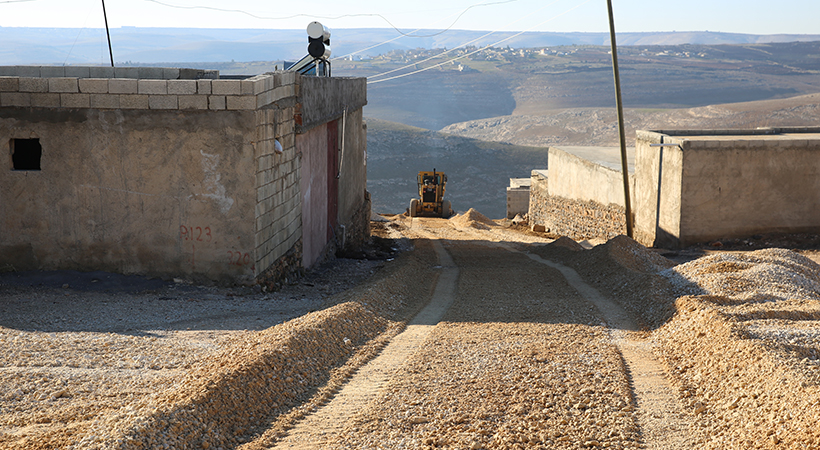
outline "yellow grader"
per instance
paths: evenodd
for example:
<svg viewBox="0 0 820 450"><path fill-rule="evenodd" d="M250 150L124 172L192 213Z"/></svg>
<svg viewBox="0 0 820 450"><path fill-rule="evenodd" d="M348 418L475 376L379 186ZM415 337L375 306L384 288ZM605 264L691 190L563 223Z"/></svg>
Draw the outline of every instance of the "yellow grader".
<svg viewBox="0 0 820 450"><path fill-rule="evenodd" d="M431 171L419 171L417 180L420 198L413 198L410 203L409 214L411 217L426 216L449 218L453 213L450 201L443 199L447 178L445 174L441 172L436 172L435 168Z"/></svg>

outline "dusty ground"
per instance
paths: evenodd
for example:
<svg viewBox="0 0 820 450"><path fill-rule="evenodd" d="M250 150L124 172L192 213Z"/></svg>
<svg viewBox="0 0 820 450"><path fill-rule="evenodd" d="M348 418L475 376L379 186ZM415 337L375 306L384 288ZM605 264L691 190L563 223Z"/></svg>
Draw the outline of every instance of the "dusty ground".
<svg viewBox="0 0 820 450"><path fill-rule="evenodd" d="M0 287L0 337L4 350L0 364L0 448L307 448L321 440L320 448L818 448L820 440L820 266L792 251L723 252L711 247L679 264L622 237L588 250L565 238L555 241L499 225L472 211L448 220L395 217L373 224L383 248L414 246L391 261L344 260L277 294L163 284L133 291L75 290L70 286L34 287L4 278ZM440 316L405 325L427 303L442 304ZM379 382L358 384L362 373L381 373ZM402 337L422 324L425 331L414 340ZM408 341L402 357L391 343ZM319 432L302 435L300 423ZM333 408L339 398L354 406ZM350 398L345 388L359 386Z"/></svg>

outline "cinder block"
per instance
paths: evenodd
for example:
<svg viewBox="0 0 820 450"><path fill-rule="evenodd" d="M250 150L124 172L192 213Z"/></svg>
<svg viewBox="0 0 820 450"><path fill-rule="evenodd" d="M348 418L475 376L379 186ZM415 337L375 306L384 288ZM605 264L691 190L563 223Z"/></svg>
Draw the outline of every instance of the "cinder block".
<svg viewBox="0 0 820 450"><path fill-rule="evenodd" d="M43 78L50 78L65 77L65 66L40 66L39 76Z"/></svg>
<svg viewBox="0 0 820 450"><path fill-rule="evenodd" d="M20 78L19 83L19 90L22 92L32 92L43 93L48 92L49 87L48 80L43 78Z"/></svg>
<svg viewBox="0 0 820 450"><path fill-rule="evenodd" d="M180 78L180 69L178 68L163 68L162 73L162 75L163 79L168 80L175 80Z"/></svg>
<svg viewBox="0 0 820 450"><path fill-rule="evenodd" d="M119 101L121 109L149 109L148 95L131 94L125 95L119 95Z"/></svg>
<svg viewBox="0 0 820 450"><path fill-rule="evenodd" d="M41 72L39 66L9 66L10 71L9 76L14 76L34 78L41 78Z"/></svg>
<svg viewBox="0 0 820 450"><path fill-rule="evenodd" d="M163 79L163 68L151 67L138 67L138 74L137 78L142 79Z"/></svg>
<svg viewBox="0 0 820 450"><path fill-rule="evenodd" d="M60 99L61 97L61 107L66 108L90 108L90 94L74 93L62 93Z"/></svg>
<svg viewBox="0 0 820 450"><path fill-rule="evenodd" d="M108 93L108 85L109 87L108 79L87 78L83 78L78 80L79 91L83 93L91 93L95 94Z"/></svg>
<svg viewBox="0 0 820 450"><path fill-rule="evenodd" d="M296 72L286 71L284 72L280 72L276 74L280 76L279 77L282 85L291 85L296 83L297 77Z"/></svg>
<svg viewBox="0 0 820 450"><path fill-rule="evenodd" d="M197 69L181 68L179 70L179 74L178 79L192 80L196 80L203 71Z"/></svg>
<svg viewBox="0 0 820 450"><path fill-rule="evenodd" d="M253 94L258 95L266 91L266 84L267 76L263 75L258 75L245 81L252 83L253 89Z"/></svg>
<svg viewBox="0 0 820 450"><path fill-rule="evenodd" d="M178 97L178 103L181 110L185 109L208 110L208 97L205 95L184 95Z"/></svg>
<svg viewBox="0 0 820 450"><path fill-rule="evenodd" d="M200 94L211 94L212 92L212 85L211 87L212 80L196 80L197 84L197 93Z"/></svg>
<svg viewBox="0 0 820 450"><path fill-rule="evenodd" d="M133 67L117 67L115 69L114 78L122 78L133 79L135 80L139 78L139 68Z"/></svg>
<svg viewBox="0 0 820 450"><path fill-rule="evenodd" d="M164 109L162 110L178 109L178 97L173 95L149 95L149 108L152 109Z"/></svg>
<svg viewBox="0 0 820 450"><path fill-rule="evenodd" d="M138 82L138 94L167 94L167 81L159 79L139 79Z"/></svg>
<svg viewBox="0 0 820 450"><path fill-rule="evenodd" d="M138 94L138 80L134 79L110 79L108 84L109 86L109 93L114 94Z"/></svg>
<svg viewBox="0 0 820 450"><path fill-rule="evenodd" d="M245 95L241 96L226 96L226 108L229 110L252 110L256 109L256 96L250 95Z"/></svg>
<svg viewBox="0 0 820 450"><path fill-rule="evenodd" d="M89 67L89 78L102 78L106 79L115 78L115 67Z"/></svg>
<svg viewBox="0 0 820 450"><path fill-rule="evenodd" d="M167 80L167 90L168 94L179 95L190 95L197 94L197 84L196 80Z"/></svg>
<svg viewBox="0 0 820 450"><path fill-rule="evenodd" d="M225 96L213 95L208 96L209 106L209 110L226 110L226 100Z"/></svg>
<svg viewBox="0 0 820 450"><path fill-rule="evenodd" d="M16 66L4 66L0 65L0 77L4 77L19 76L16 70Z"/></svg>
<svg viewBox="0 0 820 450"><path fill-rule="evenodd" d="M31 93L11 92L0 92L0 106L27 107L31 106Z"/></svg>
<svg viewBox="0 0 820 450"><path fill-rule="evenodd" d="M255 95L254 88L254 82L249 80L239 80L240 82L240 91L241 95Z"/></svg>
<svg viewBox="0 0 820 450"><path fill-rule="evenodd" d="M61 105L61 100L60 98L61 94L55 93L31 93L31 107L55 108L59 108Z"/></svg>
<svg viewBox="0 0 820 450"><path fill-rule="evenodd" d="M241 89L239 80L214 80L211 82L212 88L212 93L216 95L241 95Z"/></svg>
<svg viewBox="0 0 820 450"><path fill-rule="evenodd" d="M272 104L277 100L274 97L274 90L270 90L260 94L256 96L256 105L258 109L260 109Z"/></svg>
<svg viewBox="0 0 820 450"><path fill-rule="evenodd" d="M19 77L4 76L0 78L0 92L19 92Z"/></svg>
<svg viewBox="0 0 820 450"><path fill-rule="evenodd" d="M88 78L90 77L90 68L86 66L66 66L64 70L65 70L65 77Z"/></svg>
<svg viewBox="0 0 820 450"><path fill-rule="evenodd" d="M79 93L78 83L78 79L74 78L48 78L49 88L49 92L64 93Z"/></svg>
<svg viewBox="0 0 820 450"><path fill-rule="evenodd" d="M91 108L104 109L120 109L119 95L111 94L90 94Z"/></svg>

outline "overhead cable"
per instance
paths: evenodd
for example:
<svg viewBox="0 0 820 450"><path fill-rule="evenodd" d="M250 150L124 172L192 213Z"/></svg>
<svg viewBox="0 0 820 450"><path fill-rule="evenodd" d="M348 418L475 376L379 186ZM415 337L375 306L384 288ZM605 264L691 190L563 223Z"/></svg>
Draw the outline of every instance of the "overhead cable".
<svg viewBox="0 0 820 450"><path fill-rule="evenodd" d="M368 78L374 78L383 76L415 66L431 60L436 59L444 55L483 39L495 33L499 32L499 30L491 31L479 37L451 49L417 62L395 69L374 75ZM554 0L553 2L545 5L531 13L534 14L545 8L549 7L562 0ZM527 17L521 17L505 25L502 28L508 27L526 18Z"/></svg>
<svg viewBox="0 0 820 450"><path fill-rule="evenodd" d="M374 84L397 79L412 75L436 68L444 65L472 55L514 38L548 22L556 19L588 3L593 0L587 0L579 4L562 13L535 25L525 30L516 33L501 40L460 56L448 60L441 63L404 74L388 78L371 81L368 80L367 84Z"/></svg>
<svg viewBox="0 0 820 450"><path fill-rule="evenodd" d="M285 16L274 17L258 15L241 9L230 9L198 5L188 6L170 4L159 0L143 0L145 1L172 8L189 10L198 9L236 13L262 20L286 20L301 17L328 20L335 20L343 18L356 17L376 17L381 19L402 36L407 37L416 37L420 38L437 36L451 29L461 18L466 12L473 8L515 2L519 0L506 0L489 3L480 3L472 5L463 10L447 28L432 34L426 35L416 35L405 33L397 27L388 19L384 15L376 13L365 13L345 14L334 16L322 16L302 13ZM32 0L17 0L20 1L34 1ZM410 33L421 30L418 29Z"/></svg>

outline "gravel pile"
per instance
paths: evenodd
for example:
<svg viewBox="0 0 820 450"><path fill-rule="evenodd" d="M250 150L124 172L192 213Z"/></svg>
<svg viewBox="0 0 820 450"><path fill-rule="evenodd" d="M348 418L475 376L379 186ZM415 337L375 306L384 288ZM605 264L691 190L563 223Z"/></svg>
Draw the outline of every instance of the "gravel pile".
<svg viewBox="0 0 820 450"><path fill-rule="evenodd" d="M234 448L255 438L278 423L297 420L325 398L354 370L373 356L390 337L402 330L403 321L422 306L434 276L435 257L430 250L408 253L387 264L370 283L332 296L334 280L325 278L299 284L314 301L306 303L299 290L287 289L277 294L242 296L194 289L186 291L182 299L143 294L119 303L117 308L131 312L113 316L71 317L68 332L60 328L60 320L48 319L49 326L33 325L34 330L0 327L0 340L5 350L0 359L0 449L131 448ZM193 308L210 307L228 314L195 323L207 331L166 329L107 332L81 331L89 328L131 330L135 307L141 305L138 315L171 313L154 325L183 325L197 316L168 307L173 302ZM43 303L28 305L27 297L40 293L36 289L5 287L1 306L19 320L49 316L49 312L36 313ZM320 310L256 332L247 329L281 319L277 307L266 311L263 305L278 305L278 301L311 304ZM108 294L88 303L99 308L116 296ZM360 279L359 272L341 271L329 274ZM87 295L67 291L65 298L77 297L79 306ZM352 263L369 274L378 265ZM231 326L226 330L218 329L225 321ZM23 298L26 308L13 304ZM55 331L37 331L41 327Z"/></svg>
<svg viewBox="0 0 820 450"><path fill-rule="evenodd" d="M488 230L492 227L498 226L495 222L472 208L470 208L467 212L453 217L449 219L451 224L454 226L464 228L469 227L481 230Z"/></svg>
<svg viewBox="0 0 820 450"><path fill-rule="evenodd" d="M699 448L720 449L820 448L820 335L820 265L794 252L781 249L766 249L749 252L718 253L673 267L653 252L620 236L587 252L564 252L566 259L590 281L643 320L653 331L651 336L684 405L695 420L692 431Z"/></svg>

